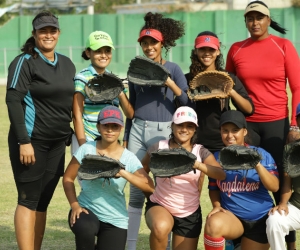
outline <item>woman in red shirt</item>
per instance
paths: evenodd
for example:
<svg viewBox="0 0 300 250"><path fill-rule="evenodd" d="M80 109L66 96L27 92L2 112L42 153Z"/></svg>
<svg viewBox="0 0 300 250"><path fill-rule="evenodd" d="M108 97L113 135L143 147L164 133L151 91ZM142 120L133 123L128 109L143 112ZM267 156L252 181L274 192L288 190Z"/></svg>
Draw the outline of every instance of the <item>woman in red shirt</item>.
<svg viewBox="0 0 300 250"><path fill-rule="evenodd" d="M285 143L296 139L300 135L296 132L300 129L296 126L295 113L297 104L300 100L300 61L296 49L289 40L270 34L268 30L269 26L280 33L285 34L286 30L273 20L271 19L268 7L262 1L253 1L247 5L244 15L246 26L250 34L249 38L243 41L234 43L231 47L228 53L226 66L226 70L235 74L243 83L249 95L252 99L255 107L255 111L253 115L246 118L248 125L249 136L252 145L259 146L271 153L277 165L280 176L282 176L282 154ZM292 95L292 119L289 123L288 99L286 89L287 80L288 80ZM280 191L273 193L277 204L279 202Z"/></svg>

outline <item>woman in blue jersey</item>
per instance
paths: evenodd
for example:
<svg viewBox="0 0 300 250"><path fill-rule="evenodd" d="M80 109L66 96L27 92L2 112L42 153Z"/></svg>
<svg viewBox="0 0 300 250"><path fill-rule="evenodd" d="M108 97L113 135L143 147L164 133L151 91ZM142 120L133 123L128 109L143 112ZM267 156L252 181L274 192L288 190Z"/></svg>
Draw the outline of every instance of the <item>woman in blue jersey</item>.
<svg viewBox="0 0 300 250"><path fill-rule="evenodd" d="M75 136L73 136L72 145L72 155L77 149L77 148L87 141L91 141L100 136L96 126L98 113L105 107L110 105L121 106L126 117L132 118L134 111L126 96L125 92L121 92L118 97L112 101L92 102L87 96L85 92L85 84L91 79L100 74L102 74L106 71L110 72L107 68L112 59L112 51L114 48L112 39L106 32L100 31L94 31L89 36L86 42L86 47L82 54L82 58L86 60L90 60L91 64L86 68L80 71L74 78L75 90L73 105L73 120L76 138Z"/></svg>
<svg viewBox="0 0 300 250"><path fill-rule="evenodd" d="M165 87L153 87L135 85L129 82L129 99L134 109L134 119L127 119L124 136L125 146L128 140L128 148L131 152L135 153L140 160L144 157L149 146L160 140L167 139L170 133L170 127L173 114L176 109L174 102L175 97L181 105L187 106L188 98L186 93L188 86L184 74L178 65L163 58L163 48L167 51L176 45L176 40L184 35L184 26L182 22L169 18L165 18L162 14L148 12L144 17L145 23L141 29L138 40L142 49L144 56L163 65L171 73L165 83ZM130 199L128 208L129 218L128 243L127 241L128 250L135 250L140 223L142 210L144 202L144 196L142 192L131 185L130 188Z"/></svg>
<svg viewBox="0 0 300 250"><path fill-rule="evenodd" d="M75 235L76 249L81 250L86 249L90 250L95 248L95 235L97 238L97 249L114 250L125 250L128 221L124 189L127 181L143 191L150 194L154 191L154 185L152 180L144 170L141 163L135 155L119 144L118 139L123 128L123 114L116 106L107 106L101 110L97 119L97 128L101 136L95 141L88 142L84 144L76 151L67 168L63 180L63 184L65 192L71 207L69 214L69 224L72 231ZM77 175L82 159L87 154L101 154L120 161L125 167L116 174L116 178L111 178L108 184L104 178L100 178L92 180L81 180L82 188L78 198L76 195L74 181Z"/></svg>
<svg viewBox="0 0 300 250"><path fill-rule="evenodd" d="M47 208L58 182L64 171L65 149L71 137L71 130L70 126L73 94L74 90L73 78L76 72L74 65L68 57L55 52L55 48L60 34L58 18L48 11L44 11L36 15L32 22L32 35L25 43L22 49L22 53L13 60L9 67L6 100L10 122L10 129L8 138L10 158L18 194L18 204L16 208L14 219L16 236L19 249L41 249L46 223Z"/></svg>
<svg viewBox="0 0 300 250"><path fill-rule="evenodd" d="M244 250L265 250L269 249L268 239L266 233L266 221L269 211L273 206L273 201L268 191L276 192L279 187L278 172L274 160L269 153L261 148L251 146L245 143L245 137L247 134L247 126L244 115L239 111L231 110L223 113L220 119L221 135L223 143L227 146L235 144L245 146L256 149L261 155L262 159L254 169L246 170L238 170L226 171L226 179L221 181L209 178L209 193L213 208L209 214L205 225L204 240L205 250L223 250L225 239L235 239L241 236L241 248ZM219 152L216 152L215 156L217 160Z"/></svg>

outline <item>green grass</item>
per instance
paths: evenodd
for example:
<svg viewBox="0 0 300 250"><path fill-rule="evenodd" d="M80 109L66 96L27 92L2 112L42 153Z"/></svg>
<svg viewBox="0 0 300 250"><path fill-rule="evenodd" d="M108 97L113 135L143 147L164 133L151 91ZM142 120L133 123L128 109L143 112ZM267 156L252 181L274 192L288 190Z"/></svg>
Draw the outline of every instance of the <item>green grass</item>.
<svg viewBox="0 0 300 250"><path fill-rule="evenodd" d="M8 154L7 137L9 127L9 123L6 105L5 102L5 86L0 86L0 140L0 160L1 158L0 170L1 175L0 186L0 250L13 250L18 249L15 237L13 221L15 208L17 203L17 195L12 173ZM68 226L67 217L69 209L69 205L65 197L61 182L60 182L56 190L53 198L48 210L48 217L45 235L42 248L44 250L74 250L75 248L73 235ZM149 237L149 230L146 225L143 217L142 217L137 250L149 250L148 235ZM211 209L210 201L208 196L207 185L207 180L206 180L202 191L201 202L204 223L205 221L205 217ZM203 250L203 230L199 239L198 250ZM66 155L66 165L70 159L69 147ZM126 194L128 199L129 184L126 187ZM296 248L300 249L300 244L298 243ZM297 233L298 240L300 236L299 233Z"/></svg>

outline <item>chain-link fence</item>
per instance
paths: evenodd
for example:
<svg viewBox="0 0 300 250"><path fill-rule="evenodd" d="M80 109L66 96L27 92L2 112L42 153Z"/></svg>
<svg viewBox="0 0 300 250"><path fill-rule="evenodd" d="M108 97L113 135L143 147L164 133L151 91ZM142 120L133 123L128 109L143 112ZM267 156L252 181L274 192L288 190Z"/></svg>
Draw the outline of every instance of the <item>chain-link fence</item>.
<svg viewBox="0 0 300 250"><path fill-rule="evenodd" d="M143 53L138 43L136 45L126 46L120 46L116 45L115 48L116 48L113 52L113 57L111 62L108 68L114 73L122 77L125 77L130 61L137 55L142 55ZM181 67L184 72L188 72L190 64L190 59L191 51L193 48L193 44L180 44L170 50L167 55L163 51L163 58L169 61L177 63ZM76 66L77 72L86 67L91 63L85 60L81 57L84 47L79 47L69 46L67 47L57 47L56 50L59 53L69 57L73 62ZM0 51L0 78L7 78L8 68L10 63L17 55L21 53L19 48L12 49L2 48ZM226 57L231 44L222 44L221 50L224 56L224 60L226 60ZM295 43L294 44L300 56L300 41Z"/></svg>

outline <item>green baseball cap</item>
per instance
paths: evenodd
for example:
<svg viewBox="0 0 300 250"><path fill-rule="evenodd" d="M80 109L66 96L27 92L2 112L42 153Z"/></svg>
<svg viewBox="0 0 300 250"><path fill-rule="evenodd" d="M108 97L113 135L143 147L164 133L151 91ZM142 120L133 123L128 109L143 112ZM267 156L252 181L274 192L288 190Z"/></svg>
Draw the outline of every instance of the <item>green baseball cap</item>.
<svg viewBox="0 0 300 250"><path fill-rule="evenodd" d="M94 31L96 32L92 32L89 36L86 43L86 48L89 48L93 50L96 50L104 46L107 46L113 48L111 49L115 49L111 38L106 32L100 31Z"/></svg>

